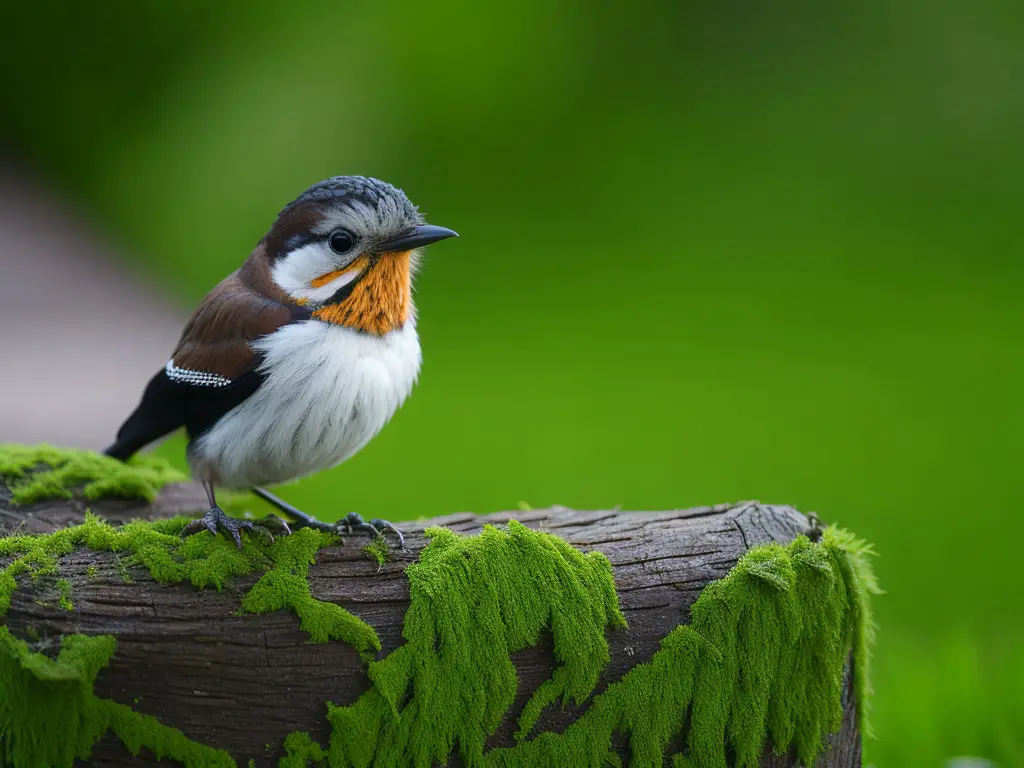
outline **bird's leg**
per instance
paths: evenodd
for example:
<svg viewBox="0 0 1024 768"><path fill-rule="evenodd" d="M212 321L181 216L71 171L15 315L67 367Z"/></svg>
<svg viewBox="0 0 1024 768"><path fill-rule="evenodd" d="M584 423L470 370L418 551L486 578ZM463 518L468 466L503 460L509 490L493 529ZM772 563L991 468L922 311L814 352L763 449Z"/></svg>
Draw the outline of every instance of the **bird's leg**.
<svg viewBox="0 0 1024 768"><path fill-rule="evenodd" d="M335 524L325 523L305 513L261 487L253 487L252 492L281 511L294 518L293 527L300 528L307 527L330 533L343 533L347 535L360 531L364 531L374 537L382 536L382 531L392 531L400 546L404 550L404 537L400 530L388 521L377 519L366 522L359 514L354 512L350 513L342 520Z"/></svg>
<svg viewBox="0 0 1024 768"><path fill-rule="evenodd" d="M337 526L332 524L325 523L303 512L292 505L261 487L252 487L253 494L267 502L286 514L294 518L293 527L297 529L307 527L329 533L338 533Z"/></svg>
<svg viewBox="0 0 1024 768"><path fill-rule="evenodd" d="M285 521L272 515L263 521L257 522L228 516L216 503L215 492L212 483L203 482L203 486L206 492L211 508L203 517L192 521L182 530L182 536L190 536L203 530L207 530L215 535L220 531L230 534L239 549L241 545L241 530L254 531L266 535L273 544L274 539L273 534L266 523L270 522L277 528L279 533L290 533L290 529Z"/></svg>

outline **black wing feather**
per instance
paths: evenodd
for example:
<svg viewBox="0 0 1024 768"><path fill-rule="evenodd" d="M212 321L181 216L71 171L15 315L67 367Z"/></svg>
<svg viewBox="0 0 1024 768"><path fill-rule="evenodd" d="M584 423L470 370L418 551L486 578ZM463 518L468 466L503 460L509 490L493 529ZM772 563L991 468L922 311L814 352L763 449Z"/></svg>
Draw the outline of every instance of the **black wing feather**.
<svg viewBox="0 0 1024 768"><path fill-rule="evenodd" d="M255 367L223 386L219 387L190 384L170 379L163 370L151 379L145 390L139 405L119 429L115 443L103 451L106 455L125 461L142 448L181 427L185 427L190 439L194 440L210 428L222 417L255 393L264 380L264 375Z"/></svg>

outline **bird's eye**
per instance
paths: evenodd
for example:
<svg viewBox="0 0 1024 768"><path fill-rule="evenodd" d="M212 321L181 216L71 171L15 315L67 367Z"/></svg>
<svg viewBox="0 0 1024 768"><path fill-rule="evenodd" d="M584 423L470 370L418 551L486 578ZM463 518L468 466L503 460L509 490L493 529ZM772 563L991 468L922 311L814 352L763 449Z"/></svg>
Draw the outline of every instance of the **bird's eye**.
<svg viewBox="0 0 1024 768"><path fill-rule="evenodd" d="M355 237L348 231L344 229L338 229L331 233L328 240L329 246L334 253L342 254L350 251L355 244Z"/></svg>

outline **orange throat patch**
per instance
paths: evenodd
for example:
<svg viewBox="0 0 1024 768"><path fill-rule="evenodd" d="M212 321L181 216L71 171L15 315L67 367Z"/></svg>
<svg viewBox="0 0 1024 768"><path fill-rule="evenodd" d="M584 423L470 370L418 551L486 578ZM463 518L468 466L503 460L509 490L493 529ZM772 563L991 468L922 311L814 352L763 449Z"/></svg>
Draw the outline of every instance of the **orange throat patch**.
<svg viewBox="0 0 1024 768"><path fill-rule="evenodd" d="M311 314L316 319L378 335L383 335L403 327L413 311L411 296L411 252L381 254L377 260L357 282L350 294L340 302L323 306Z"/></svg>

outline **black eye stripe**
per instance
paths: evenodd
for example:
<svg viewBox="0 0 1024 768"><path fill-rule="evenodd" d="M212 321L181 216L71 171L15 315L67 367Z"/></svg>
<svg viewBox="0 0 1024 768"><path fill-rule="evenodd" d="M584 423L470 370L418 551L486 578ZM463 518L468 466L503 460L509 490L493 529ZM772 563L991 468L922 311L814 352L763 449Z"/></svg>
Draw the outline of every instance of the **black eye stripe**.
<svg viewBox="0 0 1024 768"><path fill-rule="evenodd" d="M323 307L339 303L345 300L353 291L357 285L363 278L369 270L365 270L360 275L347 284L338 289L332 296L322 303Z"/></svg>
<svg viewBox="0 0 1024 768"><path fill-rule="evenodd" d="M282 251L280 253L282 256L302 248L312 243L322 243L330 247L330 238L339 230L334 230L326 233L306 232L298 233L291 235L284 239ZM353 246L356 240L353 235Z"/></svg>
<svg viewBox="0 0 1024 768"><path fill-rule="evenodd" d="M312 242L319 240L326 239L327 235L318 235L314 233L305 232L291 235L284 240L283 244L285 253L297 250Z"/></svg>

